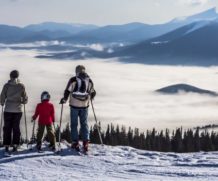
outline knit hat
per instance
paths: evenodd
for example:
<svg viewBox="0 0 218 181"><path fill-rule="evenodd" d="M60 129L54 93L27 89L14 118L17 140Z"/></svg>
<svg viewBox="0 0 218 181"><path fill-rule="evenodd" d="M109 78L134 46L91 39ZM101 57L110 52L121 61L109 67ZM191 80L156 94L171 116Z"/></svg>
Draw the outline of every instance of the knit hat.
<svg viewBox="0 0 218 181"><path fill-rule="evenodd" d="M81 73L85 73L85 66L81 65L79 65L77 66L76 67L75 71L77 76L79 74Z"/></svg>
<svg viewBox="0 0 218 181"><path fill-rule="evenodd" d="M14 70L10 72L10 77L11 79L15 79L19 77L19 72L16 70Z"/></svg>

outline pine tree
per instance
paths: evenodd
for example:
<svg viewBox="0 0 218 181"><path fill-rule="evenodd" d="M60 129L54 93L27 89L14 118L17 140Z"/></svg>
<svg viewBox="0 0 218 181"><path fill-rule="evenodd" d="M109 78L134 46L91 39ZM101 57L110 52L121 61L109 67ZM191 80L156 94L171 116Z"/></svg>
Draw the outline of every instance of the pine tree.
<svg viewBox="0 0 218 181"><path fill-rule="evenodd" d="M107 145L111 145L111 138L110 129L110 125L108 125L107 128L105 138L105 142L103 142Z"/></svg>
<svg viewBox="0 0 218 181"><path fill-rule="evenodd" d="M172 150L175 152L182 153L183 151L183 143L181 131L180 129L177 129L175 135L172 139Z"/></svg>
<svg viewBox="0 0 218 181"><path fill-rule="evenodd" d="M152 139L151 141L151 135L149 131L147 130L146 134L145 143L145 149L147 150L151 150L151 143Z"/></svg>
<svg viewBox="0 0 218 181"><path fill-rule="evenodd" d="M194 135L194 150L195 152L199 152L201 148L200 142L199 129L200 128L197 128Z"/></svg>
<svg viewBox="0 0 218 181"><path fill-rule="evenodd" d="M132 146L133 144L133 131L130 126L127 134L128 142L128 146Z"/></svg>
<svg viewBox="0 0 218 181"><path fill-rule="evenodd" d="M169 131L167 128L165 131L165 135L164 144L161 146L164 147L163 150L164 152L168 152L172 151L171 145L170 134L169 136Z"/></svg>
<svg viewBox="0 0 218 181"><path fill-rule="evenodd" d="M71 131L69 123L68 123L63 131L62 130L61 138L65 140L69 143L72 143L71 135Z"/></svg>

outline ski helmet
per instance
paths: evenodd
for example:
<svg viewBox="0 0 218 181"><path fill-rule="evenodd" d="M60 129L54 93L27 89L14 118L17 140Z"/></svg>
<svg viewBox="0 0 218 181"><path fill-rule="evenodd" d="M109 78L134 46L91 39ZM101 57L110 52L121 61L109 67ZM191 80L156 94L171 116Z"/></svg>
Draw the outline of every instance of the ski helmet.
<svg viewBox="0 0 218 181"><path fill-rule="evenodd" d="M85 66L81 65L79 65L77 66L76 67L75 71L77 76L79 74L81 73L85 73Z"/></svg>
<svg viewBox="0 0 218 181"><path fill-rule="evenodd" d="M43 93L42 91L41 97L41 101L48 100L50 100L50 96L49 92L45 91Z"/></svg>
<svg viewBox="0 0 218 181"><path fill-rule="evenodd" d="M11 79L15 79L19 77L19 72L16 70L14 70L10 72L10 77Z"/></svg>

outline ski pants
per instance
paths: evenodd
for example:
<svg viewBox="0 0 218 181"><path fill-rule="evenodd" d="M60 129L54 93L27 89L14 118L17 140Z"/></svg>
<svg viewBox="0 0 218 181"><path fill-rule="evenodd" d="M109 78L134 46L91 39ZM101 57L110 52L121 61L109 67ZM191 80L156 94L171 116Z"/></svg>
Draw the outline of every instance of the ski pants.
<svg viewBox="0 0 218 181"><path fill-rule="evenodd" d="M3 144L6 146L10 146L11 144L15 145L19 145L20 143L20 134L21 136L20 129L20 121L22 117L22 113L16 113L4 112L4 119L3 136Z"/></svg>
<svg viewBox="0 0 218 181"><path fill-rule="evenodd" d="M52 125L46 125L38 124L37 140L37 145L41 145L42 144L42 140L45 128L45 126L47 131L48 137L48 138L50 142L51 145L55 145L56 140L55 135L52 128Z"/></svg>
<svg viewBox="0 0 218 181"><path fill-rule="evenodd" d="M83 109L75 108L71 107L71 133L72 141L75 142L79 141L78 124L78 117L80 120L80 131L82 138L83 141L88 141L89 139L89 133L88 120L88 108L81 108Z"/></svg>

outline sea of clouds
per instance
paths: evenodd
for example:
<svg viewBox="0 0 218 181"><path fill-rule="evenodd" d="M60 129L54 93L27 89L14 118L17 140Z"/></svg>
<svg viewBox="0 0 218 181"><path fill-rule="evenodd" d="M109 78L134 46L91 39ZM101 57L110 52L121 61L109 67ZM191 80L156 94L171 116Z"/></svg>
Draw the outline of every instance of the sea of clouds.
<svg viewBox="0 0 218 181"><path fill-rule="evenodd" d="M20 72L20 79L25 85L29 98L29 102L27 106L27 111L28 125L31 126L30 120L35 108L36 104L40 102L40 95L42 91L46 90L50 92L51 96L51 100L54 104L56 109L56 121L59 122L60 112L60 107L59 102L62 96L67 83L70 77L74 75L74 70L77 64L81 64L85 65L88 73L94 81L97 94L96 98L94 102L97 116L103 127L110 123L113 123L127 126L138 127L142 131L156 127L157 129L174 128L182 126L185 128L192 128L199 125L214 124L218 123L218 101L216 97L212 97L205 95L200 95L192 93L176 95L163 95L153 92L157 89L170 85L180 83L187 83L202 88L218 92L218 67L194 67L172 66L156 66L137 64L124 64L115 59L103 60L99 59L83 60L75 61L71 60L67 60L36 59L37 51L3 49L0 52L0 90L8 80L10 71L17 68ZM69 122L69 105L64 105L64 123ZM93 115L90 108L89 116L90 124L94 124Z"/></svg>

